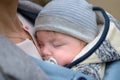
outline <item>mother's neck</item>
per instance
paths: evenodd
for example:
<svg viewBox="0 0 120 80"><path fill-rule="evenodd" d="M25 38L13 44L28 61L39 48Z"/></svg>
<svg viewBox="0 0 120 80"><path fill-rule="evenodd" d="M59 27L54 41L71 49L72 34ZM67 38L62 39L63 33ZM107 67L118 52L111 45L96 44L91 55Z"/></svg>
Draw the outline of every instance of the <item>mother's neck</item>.
<svg viewBox="0 0 120 80"><path fill-rule="evenodd" d="M21 26L20 22L17 16L17 10L18 0L11 0L13 1L9 0L1 0L0 3L0 34L7 34L13 31L15 32L16 31L20 30Z"/></svg>
<svg viewBox="0 0 120 80"><path fill-rule="evenodd" d="M17 0L11 0L13 1L9 0L1 0L0 3L0 14L2 18L3 18L9 17L14 20L16 14L18 2Z"/></svg>

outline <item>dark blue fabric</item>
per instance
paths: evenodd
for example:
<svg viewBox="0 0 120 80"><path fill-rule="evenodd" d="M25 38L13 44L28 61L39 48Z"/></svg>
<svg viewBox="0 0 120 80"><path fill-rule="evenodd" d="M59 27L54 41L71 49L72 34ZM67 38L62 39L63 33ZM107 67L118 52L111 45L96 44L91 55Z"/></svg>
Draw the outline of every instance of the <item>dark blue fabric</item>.
<svg viewBox="0 0 120 80"><path fill-rule="evenodd" d="M34 25L36 17L37 17L38 13L34 13L20 9L18 7L17 11L23 16L27 19Z"/></svg>

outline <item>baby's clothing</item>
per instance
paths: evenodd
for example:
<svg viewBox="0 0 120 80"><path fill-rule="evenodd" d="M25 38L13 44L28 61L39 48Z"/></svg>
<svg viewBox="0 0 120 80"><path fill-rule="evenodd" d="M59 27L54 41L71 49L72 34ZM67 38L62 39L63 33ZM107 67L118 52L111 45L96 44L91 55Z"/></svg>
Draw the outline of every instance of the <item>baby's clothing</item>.
<svg viewBox="0 0 120 80"><path fill-rule="evenodd" d="M40 59L41 59L41 57L39 53L39 49L37 45L37 43L34 37L33 32L33 26L32 28L33 25L27 20L19 14L18 15L18 16L23 26L23 29L27 32L28 32L31 37L33 41L29 40L31 39L26 39L26 40L20 43L16 44L18 46L24 51L27 52L25 53L35 58Z"/></svg>
<svg viewBox="0 0 120 80"><path fill-rule="evenodd" d="M26 40L20 43L16 44L18 46L29 55L35 58L40 59L41 59L41 58L37 49L35 45L31 40L27 39Z"/></svg>
<svg viewBox="0 0 120 80"><path fill-rule="evenodd" d="M116 24L112 21L113 19L110 22L110 26L109 24L106 26L109 26L108 33L105 33L107 34L104 41L101 44L93 53L93 54L88 57L88 58L77 64L72 67L71 69L76 71L81 72L85 74L89 75L93 77L97 80L103 80L104 75L106 68L106 64L109 62L116 61L120 59L120 43L119 45L120 40L119 35L120 35L120 31L119 29L120 25ZM93 41L94 42L89 43L75 58L73 62L79 58L80 59L84 54L85 56L87 52L88 53L96 44L97 43L101 42L99 41L101 37L101 36L106 35L104 34L103 33L103 32L105 28L106 27L105 22L100 21L100 20L104 20L104 17L100 15L100 12L98 12L97 17L99 18L98 22L99 20L98 28L99 26L99 31L100 31L98 35ZM110 16L110 14L108 14L110 17L111 18L109 19L114 18Z"/></svg>

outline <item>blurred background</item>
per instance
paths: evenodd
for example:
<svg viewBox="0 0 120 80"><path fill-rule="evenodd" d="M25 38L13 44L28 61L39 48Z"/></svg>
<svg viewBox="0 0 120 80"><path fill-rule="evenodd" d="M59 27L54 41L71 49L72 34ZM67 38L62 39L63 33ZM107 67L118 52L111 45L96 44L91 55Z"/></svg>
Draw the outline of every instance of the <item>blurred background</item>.
<svg viewBox="0 0 120 80"><path fill-rule="evenodd" d="M102 7L103 8L111 14L117 19L120 21L120 0L89 0L87 1L93 4L93 5Z"/></svg>
<svg viewBox="0 0 120 80"><path fill-rule="evenodd" d="M120 0L86 0L95 6L99 6L103 8L108 12L114 16L114 17L120 21ZM34 0L34 1L43 6L44 6L51 0Z"/></svg>

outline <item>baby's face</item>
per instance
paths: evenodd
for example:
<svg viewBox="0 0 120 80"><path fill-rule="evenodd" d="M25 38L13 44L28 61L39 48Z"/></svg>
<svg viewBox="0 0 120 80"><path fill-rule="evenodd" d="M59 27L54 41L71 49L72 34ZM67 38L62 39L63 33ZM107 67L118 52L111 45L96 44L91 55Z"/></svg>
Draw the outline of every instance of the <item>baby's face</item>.
<svg viewBox="0 0 120 80"><path fill-rule="evenodd" d="M47 59L51 57L55 58L58 63L59 64L63 66L68 64L71 63L71 62L75 57L83 48L86 44L86 43L73 37L63 34L55 32L47 31L38 31L36 35L37 35L37 40L39 45L40 51L41 49L41 54L43 58L43 59Z"/></svg>

